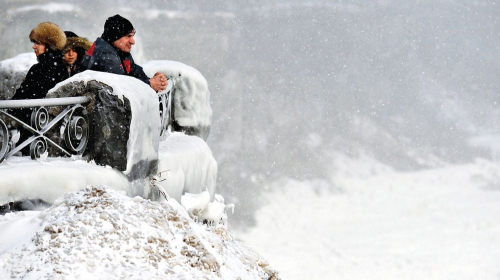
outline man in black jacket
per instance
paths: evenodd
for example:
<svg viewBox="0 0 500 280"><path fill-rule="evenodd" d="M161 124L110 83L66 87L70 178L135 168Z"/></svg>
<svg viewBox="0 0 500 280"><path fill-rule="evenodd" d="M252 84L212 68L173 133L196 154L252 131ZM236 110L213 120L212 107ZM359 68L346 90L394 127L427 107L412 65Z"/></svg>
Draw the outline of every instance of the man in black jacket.
<svg viewBox="0 0 500 280"><path fill-rule="evenodd" d="M156 73L152 78L147 77L141 66L135 64L130 51L135 42L134 37L136 31L130 21L117 14L107 19L104 26L104 32L93 44L87 52L81 64L82 68L92 70L131 76L136 78L151 86L157 92L164 90L167 86L167 80L164 74L160 73Z"/></svg>

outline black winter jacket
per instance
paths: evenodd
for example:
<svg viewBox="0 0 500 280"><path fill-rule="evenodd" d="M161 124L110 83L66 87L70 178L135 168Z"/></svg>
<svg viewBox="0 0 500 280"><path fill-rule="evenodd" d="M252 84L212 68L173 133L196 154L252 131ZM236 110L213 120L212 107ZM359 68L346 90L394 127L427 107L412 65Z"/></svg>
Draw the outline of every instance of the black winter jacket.
<svg viewBox="0 0 500 280"><path fill-rule="evenodd" d="M37 56L38 63L34 64L29 70L24 80L16 91L15 95L12 98L13 100L45 98L48 91L58 83L68 78L69 75L64 62L62 52L58 51L49 51Z"/></svg>
<svg viewBox="0 0 500 280"><path fill-rule="evenodd" d="M99 37L87 52L81 64L82 68L85 69L98 71L131 76L140 80L149 85L150 85L149 78L144 72L141 66L135 64L133 59L130 53L122 52L116 49L110 44L101 38Z"/></svg>
<svg viewBox="0 0 500 280"><path fill-rule="evenodd" d="M12 98L12 100L35 99L40 99L45 98L48 91L58 83L70 77L65 64L62 52L50 50L36 57L39 62L31 66L24 80L16 91L15 95ZM12 114L26 122L30 119L31 109L27 108L17 109L12 111Z"/></svg>

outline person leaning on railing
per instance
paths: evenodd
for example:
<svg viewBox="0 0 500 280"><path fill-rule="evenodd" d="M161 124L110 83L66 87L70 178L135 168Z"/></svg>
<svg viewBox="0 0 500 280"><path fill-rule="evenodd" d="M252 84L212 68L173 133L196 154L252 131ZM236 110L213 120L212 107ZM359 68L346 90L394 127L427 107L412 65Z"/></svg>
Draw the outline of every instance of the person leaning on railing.
<svg viewBox="0 0 500 280"><path fill-rule="evenodd" d="M132 24L128 19L124 18L117 14L117 15L108 18L105 23L102 35L95 41L87 52L81 64L82 67L86 69L130 76L138 79L149 85L153 89L157 92L165 90L168 84L167 78L164 74L157 72L151 79L146 75L141 67L135 63L130 52L132 47L136 43L134 38L136 31Z"/></svg>

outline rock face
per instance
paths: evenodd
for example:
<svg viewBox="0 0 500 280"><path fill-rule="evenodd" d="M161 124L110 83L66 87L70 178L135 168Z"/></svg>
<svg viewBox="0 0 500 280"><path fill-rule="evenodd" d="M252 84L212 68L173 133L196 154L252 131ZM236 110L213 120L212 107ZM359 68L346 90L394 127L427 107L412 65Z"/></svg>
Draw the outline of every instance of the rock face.
<svg viewBox="0 0 500 280"><path fill-rule="evenodd" d="M61 97L90 96L92 101L86 106L90 117L90 132L86 155L97 163L104 166L108 165L121 171L125 171L127 166L127 144L130 132L131 117L132 117L130 102L125 96L122 101L116 96L111 94L114 90L104 83L93 80L87 83L81 82L74 82L66 84L55 91L50 92L47 96L49 98ZM53 107L49 111L52 115L56 115L61 111L62 107Z"/></svg>
<svg viewBox="0 0 500 280"><path fill-rule="evenodd" d="M99 90L96 96L96 104L90 113L92 121L91 138L95 140L89 146L89 157L102 165L108 165L121 171L125 171L127 166L127 144L129 137L131 120L132 116L130 102L125 96L121 101L115 96L111 95L105 90Z"/></svg>
<svg viewBox="0 0 500 280"><path fill-rule="evenodd" d="M112 167L124 173L131 183L129 194L134 195L146 196L148 191L145 183L152 175L156 174L158 159L158 152L160 133L159 103L158 97L150 87L141 81L134 78L106 73L100 73L92 71L86 71L71 78L58 85L47 94L47 98L60 97L87 96L91 98L91 102L86 105L89 116L89 140L85 156L99 165ZM56 114L61 108L50 109L50 114Z"/></svg>

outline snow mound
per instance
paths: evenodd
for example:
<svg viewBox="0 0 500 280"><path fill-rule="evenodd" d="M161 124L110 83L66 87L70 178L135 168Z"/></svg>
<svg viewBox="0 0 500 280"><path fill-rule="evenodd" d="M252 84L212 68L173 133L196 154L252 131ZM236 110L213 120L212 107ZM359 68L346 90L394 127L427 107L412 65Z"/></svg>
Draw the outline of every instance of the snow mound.
<svg viewBox="0 0 500 280"><path fill-rule="evenodd" d="M169 132L167 138L159 143L158 158L159 158L158 167L158 172L162 172L161 177L162 181L158 183L168 192L169 196L181 203L181 196L186 193L191 193L196 194L208 190L211 202L215 195L216 189L218 166L207 143L198 137L192 136L179 132Z"/></svg>
<svg viewBox="0 0 500 280"><path fill-rule="evenodd" d="M174 84L172 92L173 108L174 121L180 126L186 128L190 128L195 130L195 134L206 140L209 134L212 121L212 117L213 113L210 104L210 93L207 82L203 75L196 69L180 62L165 60L152 60L141 65L148 76L151 77L157 72L163 73L169 78L173 80Z"/></svg>
<svg viewBox="0 0 500 280"><path fill-rule="evenodd" d="M15 91L24 80L27 73L31 66L37 62L35 54L32 52L30 53L23 53L16 56L12 58L0 61L0 100L4 100L12 98L15 93Z"/></svg>
<svg viewBox="0 0 500 280"><path fill-rule="evenodd" d="M17 247L11 244L5 253L0 249L0 275L12 278L37 279L135 279L279 279L278 275L256 254L234 239L223 225L209 226L194 222L180 205L172 199L165 203L155 202L138 197L133 198L126 196L124 192L102 186L89 188L83 191L69 193L55 202L53 206L42 212L12 213L5 215L0 223L0 236L3 241L11 237L5 232L8 228L16 239ZM21 228L26 230L19 236L12 233L12 225L26 224Z"/></svg>

